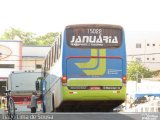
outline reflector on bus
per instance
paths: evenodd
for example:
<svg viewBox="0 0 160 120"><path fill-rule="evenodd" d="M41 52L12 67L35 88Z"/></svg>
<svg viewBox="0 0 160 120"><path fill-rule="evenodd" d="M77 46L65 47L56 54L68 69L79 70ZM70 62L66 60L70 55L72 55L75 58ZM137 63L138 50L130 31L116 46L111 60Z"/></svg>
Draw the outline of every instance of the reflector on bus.
<svg viewBox="0 0 160 120"><path fill-rule="evenodd" d="M127 78L125 77L127 76L123 76L122 79L123 83L126 83Z"/></svg>
<svg viewBox="0 0 160 120"><path fill-rule="evenodd" d="M62 83L67 83L67 77L66 76L62 76Z"/></svg>

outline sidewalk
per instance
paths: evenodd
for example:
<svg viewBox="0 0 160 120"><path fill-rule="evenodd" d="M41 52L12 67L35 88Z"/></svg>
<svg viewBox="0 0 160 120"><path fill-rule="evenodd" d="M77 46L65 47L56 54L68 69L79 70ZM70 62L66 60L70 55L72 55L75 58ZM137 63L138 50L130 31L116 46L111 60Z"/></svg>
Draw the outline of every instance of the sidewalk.
<svg viewBox="0 0 160 120"><path fill-rule="evenodd" d="M3 114L4 112L4 104L1 104L0 109L0 114Z"/></svg>
<svg viewBox="0 0 160 120"><path fill-rule="evenodd" d="M3 114L4 113L4 109L0 108L0 114Z"/></svg>
<svg viewBox="0 0 160 120"><path fill-rule="evenodd" d="M4 109L4 107L5 105L1 103L0 108L0 109Z"/></svg>

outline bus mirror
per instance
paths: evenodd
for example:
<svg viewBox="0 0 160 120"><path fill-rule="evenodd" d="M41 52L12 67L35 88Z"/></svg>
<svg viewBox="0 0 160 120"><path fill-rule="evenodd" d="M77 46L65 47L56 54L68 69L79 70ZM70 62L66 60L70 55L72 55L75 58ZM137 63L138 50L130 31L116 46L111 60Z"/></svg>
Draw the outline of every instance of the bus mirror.
<svg viewBox="0 0 160 120"><path fill-rule="evenodd" d="M36 91L39 91L40 89L39 81L37 79L36 83L35 81Z"/></svg>
<svg viewBox="0 0 160 120"><path fill-rule="evenodd" d="M39 82L39 89L38 90L40 90L42 92L43 86L42 86L43 80L45 79L43 77L39 77L37 79L38 82ZM37 84L38 84L38 83ZM37 85L38 86L38 85Z"/></svg>

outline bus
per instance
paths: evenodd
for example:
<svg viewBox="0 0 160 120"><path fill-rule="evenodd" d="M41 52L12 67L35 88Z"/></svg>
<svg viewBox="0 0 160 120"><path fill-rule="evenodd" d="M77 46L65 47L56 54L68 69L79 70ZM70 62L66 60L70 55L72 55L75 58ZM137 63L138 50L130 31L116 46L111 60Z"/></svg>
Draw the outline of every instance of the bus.
<svg viewBox="0 0 160 120"><path fill-rule="evenodd" d="M70 25L66 26L64 31L54 42L52 46L45 59L43 69L43 75L45 83L44 94L44 102L45 110L49 112L54 111L98 111L109 111L118 106L124 102L126 97L126 57L125 38L124 31L122 27L118 25L98 24L78 24L74 25Z"/></svg>

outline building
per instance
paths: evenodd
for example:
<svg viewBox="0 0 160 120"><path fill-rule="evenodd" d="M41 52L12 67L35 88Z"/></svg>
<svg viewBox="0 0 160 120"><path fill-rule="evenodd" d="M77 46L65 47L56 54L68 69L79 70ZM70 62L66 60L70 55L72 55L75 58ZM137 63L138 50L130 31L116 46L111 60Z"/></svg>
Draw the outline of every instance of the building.
<svg viewBox="0 0 160 120"><path fill-rule="evenodd" d="M0 40L0 84L1 90L0 88L0 93L4 93L2 92L6 89L1 86L5 86L6 82L7 78L8 80L8 75L9 75L11 71L17 71L22 69L22 41L16 40L17 41L9 40Z"/></svg>
<svg viewBox="0 0 160 120"><path fill-rule="evenodd" d="M40 70L41 72L41 66L42 68L43 61L48 52L50 48L51 47L41 46L42 47L36 46L24 46L22 45L22 41L18 40L0 40L0 89L0 95L5 95L3 94L5 89L1 86L6 86L6 82L10 73L13 71L26 70Z"/></svg>
<svg viewBox="0 0 160 120"><path fill-rule="evenodd" d="M41 70L43 62L44 59L48 52L50 48L51 47L43 46L24 46L22 49L23 53L22 51L22 69L25 70Z"/></svg>
<svg viewBox="0 0 160 120"><path fill-rule="evenodd" d="M137 61L144 65L145 67L149 68L149 69L154 71L156 70L160 70L160 41L158 40L142 40L138 41L133 41L132 44L131 43L129 47L128 45L127 54L127 60L128 62L133 61Z"/></svg>

